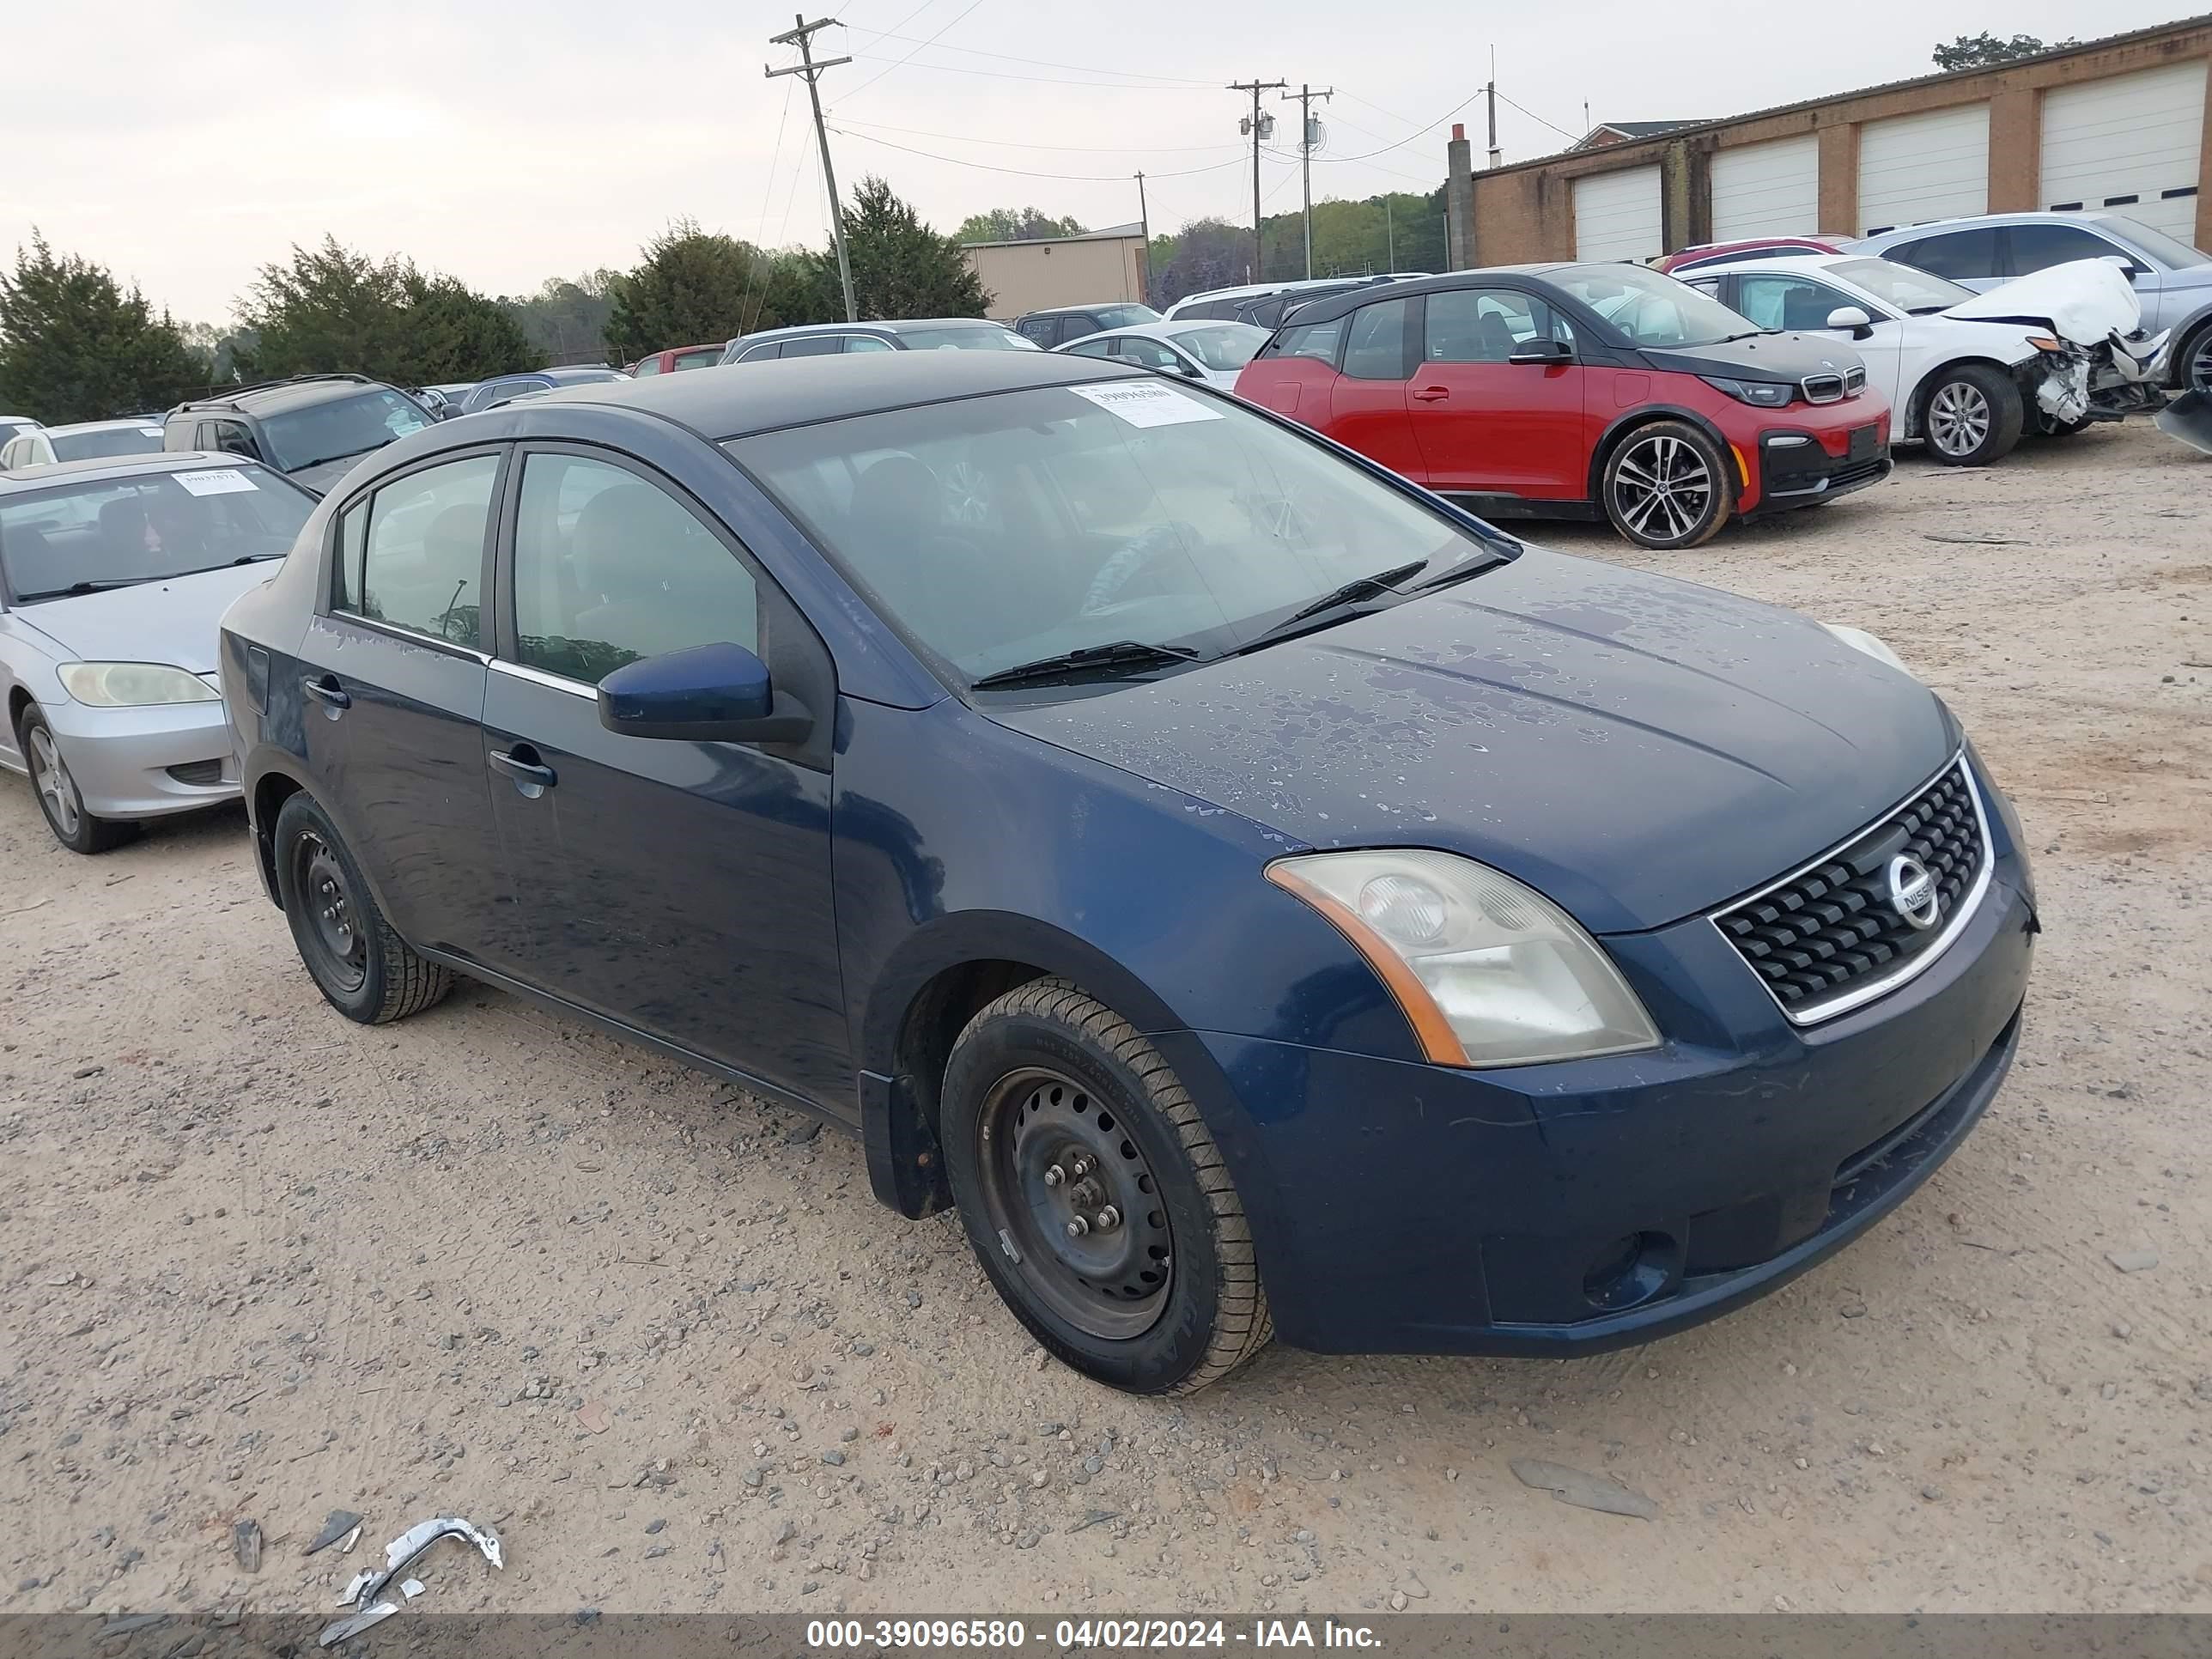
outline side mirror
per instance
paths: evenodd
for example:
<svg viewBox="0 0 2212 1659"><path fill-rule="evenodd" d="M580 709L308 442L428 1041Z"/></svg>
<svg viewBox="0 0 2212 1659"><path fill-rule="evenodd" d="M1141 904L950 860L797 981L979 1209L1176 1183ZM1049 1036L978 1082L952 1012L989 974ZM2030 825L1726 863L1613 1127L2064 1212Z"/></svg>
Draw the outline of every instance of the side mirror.
<svg viewBox="0 0 2212 1659"><path fill-rule="evenodd" d="M2149 273L2147 267L2126 255L2117 253L2099 256L2100 262L2118 266L2126 276L2132 279Z"/></svg>
<svg viewBox="0 0 2212 1659"><path fill-rule="evenodd" d="M1555 366L1572 362L1573 349L1563 342L1547 338L1533 340L1524 348L1510 355L1506 361L1510 365Z"/></svg>
<svg viewBox="0 0 2212 1659"><path fill-rule="evenodd" d="M600 721L610 731L634 737L694 742L792 743L803 740L813 728L813 716L795 697L774 692L767 666L752 651L732 643L712 643L634 662L605 677L597 690Z"/></svg>
<svg viewBox="0 0 2212 1659"><path fill-rule="evenodd" d="M1868 313L1859 307L1847 306L1835 308L1828 314L1825 325L1828 328L1850 331L1855 338L1865 339L1872 335L1872 320Z"/></svg>

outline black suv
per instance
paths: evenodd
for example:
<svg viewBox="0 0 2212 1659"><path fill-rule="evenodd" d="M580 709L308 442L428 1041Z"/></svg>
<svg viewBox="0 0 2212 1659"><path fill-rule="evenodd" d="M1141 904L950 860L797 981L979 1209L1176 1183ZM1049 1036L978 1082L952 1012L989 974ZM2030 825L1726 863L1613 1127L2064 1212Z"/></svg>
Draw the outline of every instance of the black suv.
<svg viewBox="0 0 2212 1659"><path fill-rule="evenodd" d="M1049 349L1092 333L1160 320L1160 314L1147 305L1127 302L1102 304L1035 311L1022 315L1010 326L1042 349Z"/></svg>
<svg viewBox="0 0 2212 1659"><path fill-rule="evenodd" d="M356 374L306 375L230 388L179 404L163 417L165 451L232 453L261 462L319 495L343 476L360 456L434 423L434 417L420 403L403 392Z"/></svg>

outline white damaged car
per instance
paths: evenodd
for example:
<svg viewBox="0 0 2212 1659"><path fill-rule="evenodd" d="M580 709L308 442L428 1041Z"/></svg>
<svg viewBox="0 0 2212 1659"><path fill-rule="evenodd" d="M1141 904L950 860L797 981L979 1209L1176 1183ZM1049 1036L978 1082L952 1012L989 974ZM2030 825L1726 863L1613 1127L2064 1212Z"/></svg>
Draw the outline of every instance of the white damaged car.
<svg viewBox="0 0 2212 1659"><path fill-rule="evenodd" d="M1985 465L2008 454L2025 433L2067 436L2095 422L2160 410L2166 335L2143 337L2137 297L2117 265L2093 259L2055 266L1979 294L1913 268L1869 256L1811 255L1747 260L1698 269L1688 280L1761 327L1847 340L1866 362L1869 382L1887 392L1896 411L1897 438L1923 440L1936 459L1958 465Z"/></svg>

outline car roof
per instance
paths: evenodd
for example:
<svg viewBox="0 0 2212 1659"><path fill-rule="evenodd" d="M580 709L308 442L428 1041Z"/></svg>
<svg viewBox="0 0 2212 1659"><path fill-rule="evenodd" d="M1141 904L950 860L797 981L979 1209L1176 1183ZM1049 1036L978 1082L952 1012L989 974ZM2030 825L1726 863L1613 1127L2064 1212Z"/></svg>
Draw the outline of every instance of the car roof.
<svg viewBox="0 0 2212 1659"><path fill-rule="evenodd" d="M2125 214L2094 210L2027 210L1959 216L1897 227L1860 240L1863 242L1915 240L1922 236L1981 227L1996 228L2022 223L2094 223L2109 225L2128 219Z"/></svg>
<svg viewBox="0 0 2212 1659"><path fill-rule="evenodd" d="M1121 300L1117 301L1104 301L1084 304L1036 308L1022 314L1022 319L1068 315L1077 315L1130 305L1142 305L1145 301Z"/></svg>
<svg viewBox="0 0 2212 1659"><path fill-rule="evenodd" d="M943 318L939 319L872 320L854 323L836 322L793 325L762 331L742 336L731 343L748 345L763 340L818 333L865 331L896 335L911 331L968 327L1006 330L1006 325L987 319L964 318Z"/></svg>
<svg viewBox="0 0 2212 1659"><path fill-rule="evenodd" d="M170 451L60 462L0 472L0 495L73 480L95 481L179 471L215 465L250 469L266 473L272 471L255 462L229 454Z"/></svg>
<svg viewBox="0 0 2212 1659"><path fill-rule="evenodd" d="M1881 256L1870 251L1856 252L1827 253L1808 252L1802 254L1740 259L1717 259L1684 274L1678 280L1710 276L1741 271L1755 274L1777 271L1835 275L1838 266L1850 263L1879 260Z"/></svg>
<svg viewBox="0 0 2212 1659"><path fill-rule="evenodd" d="M79 422L46 428L46 432L51 436L57 436L102 431L158 428L161 417L156 416L150 419L126 417Z"/></svg>
<svg viewBox="0 0 2212 1659"><path fill-rule="evenodd" d="M1077 344L1086 341L1132 336L1171 339L1200 331L1240 327L1251 329L1264 336L1270 331L1261 325L1241 322L1232 319L1213 319L1179 318L1120 326L1097 331L1068 344Z"/></svg>
<svg viewBox="0 0 2212 1659"><path fill-rule="evenodd" d="M384 383L350 374L308 377L241 387L238 391L185 400L167 413L173 416L183 412L232 409L252 416L276 413L369 392L392 389Z"/></svg>
<svg viewBox="0 0 2212 1659"><path fill-rule="evenodd" d="M726 375L713 371L571 386L532 401L538 409L579 403L633 408L675 422L714 441L835 419L993 393L1139 376L1146 371L1043 351L868 352L763 362Z"/></svg>
<svg viewBox="0 0 2212 1659"><path fill-rule="evenodd" d="M1424 277L1384 282L1365 282L1357 287L1304 301L1285 320L1285 326L1302 326L1334 320L1368 303L1468 288L1502 276L1540 277L1573 269L1605 270L1601 263L1557 261L1479 268Z"/></svg>

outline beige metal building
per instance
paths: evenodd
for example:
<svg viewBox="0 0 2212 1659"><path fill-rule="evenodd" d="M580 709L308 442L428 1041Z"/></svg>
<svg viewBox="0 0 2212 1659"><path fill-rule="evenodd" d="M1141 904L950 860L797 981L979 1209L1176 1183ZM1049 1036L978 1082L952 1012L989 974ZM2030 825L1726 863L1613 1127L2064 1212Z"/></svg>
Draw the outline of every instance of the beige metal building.
<svg viewBox="0 0 2212 1659"><path fill-rule="evenodd" d="M1602 128L1607 142L1497 169L1473 172L1470 144L1456 130L1448 150L1449 256L1453 269L1546 259L1648 259L1688 246L1773 234L1863 234L1944 217L2039 210L2113 210L2202 247L2212 247L2212 128L2204 118L2212 70L2212 16L2202 16L2020 59L1997 68L1937 75L1637 137L1635 122Z"/></svg>
<svg viewBox="0 0 2212 1659"><path fill-rule="evenodd" d="M1091 303L1142 301L1146 299L1146 244L1139 225L1132 223L1065 238L965 244L963 252L990 297L987 315L1006 321L1030 311Z"/></svg>

